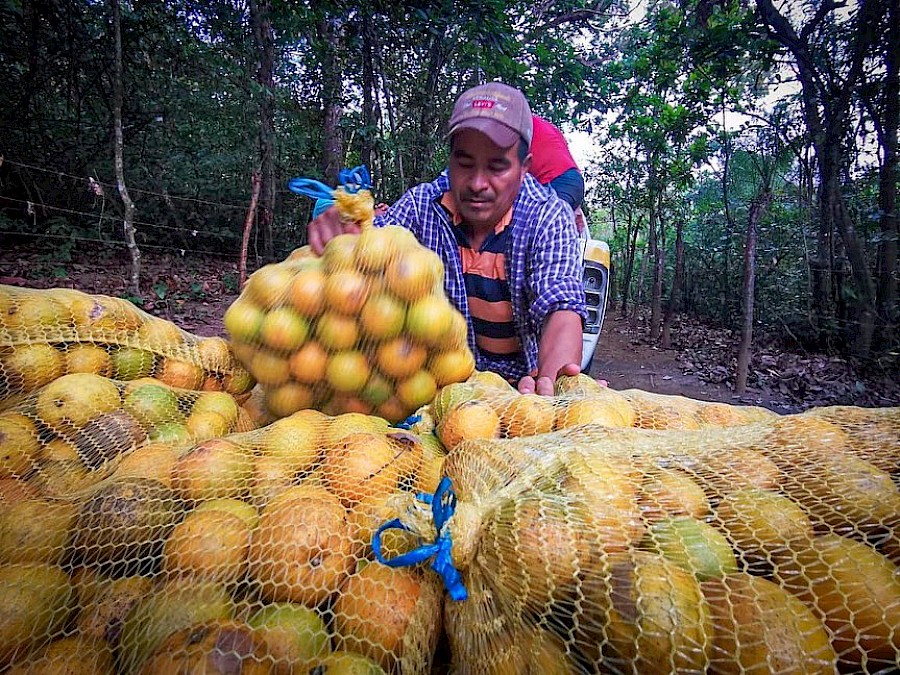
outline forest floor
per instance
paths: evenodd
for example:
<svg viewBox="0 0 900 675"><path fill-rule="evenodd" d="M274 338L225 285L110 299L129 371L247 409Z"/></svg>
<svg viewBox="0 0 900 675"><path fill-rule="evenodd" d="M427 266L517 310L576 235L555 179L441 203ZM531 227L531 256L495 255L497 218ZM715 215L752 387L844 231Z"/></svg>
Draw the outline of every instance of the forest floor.
<svg viewBox="0 0 900 675"><path fill-rule="evenodd" d="M757 335L746 394L737 398L732 391L739 335L683 316L673 325L671 349L662 349L649 341L649 317L642 309L623 319L616 308L609 307L591 370L592 376L604 379L616 390L635 388L663 394L680 395L695 399L764 406L780 413L796 412L821 405L900 406L900 365L898 361L862 370L843 357L790 350L778 335ZM188 259L173 255L145 254L142 259L142 279L140 299L127 294L129 262L125 255L110 252L76 253L63 260L35 247L0 247L0 283L35 288L62 287L74 288L90 293L129 297L150 313L174 321L179 327L199 335L223 335L222 315L238 294L238 267L234 259Z"/></svg>

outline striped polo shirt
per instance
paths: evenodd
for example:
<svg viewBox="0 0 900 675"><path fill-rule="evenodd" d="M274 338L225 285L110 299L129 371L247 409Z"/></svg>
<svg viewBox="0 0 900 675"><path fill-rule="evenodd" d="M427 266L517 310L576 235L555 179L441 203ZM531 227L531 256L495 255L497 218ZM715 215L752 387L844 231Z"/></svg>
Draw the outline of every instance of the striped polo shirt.
<svg viewBox="0 0 900 675"><path fill-rule="evenodd" d="M506 253L509 247L509 231L508 226L512 219L512 208L507 212L478 250L474 250L461 226L461 219L451 192L445 192L439 201L451 217L452 226L459 252L468 305L476 344L485 356L504 357L515 356L521 352L521 345L514 320L510 286L507 280Z"/></svg>

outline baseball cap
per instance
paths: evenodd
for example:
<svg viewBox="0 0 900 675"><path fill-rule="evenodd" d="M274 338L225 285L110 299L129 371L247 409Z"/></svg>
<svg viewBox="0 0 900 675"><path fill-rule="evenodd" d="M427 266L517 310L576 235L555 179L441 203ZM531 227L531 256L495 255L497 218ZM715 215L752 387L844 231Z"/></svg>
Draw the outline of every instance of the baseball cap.
<svg viewBox="0 0 900 675"><path fill-rule="evenodd" d="M530 148L533 132L533 121L529 105L522 92L515 88L499 82L492 82L467 89L456 101L448 126L448 137L463 129L475 129L487 135L498 147L507 148L515 144L521 136Z"/></svg>

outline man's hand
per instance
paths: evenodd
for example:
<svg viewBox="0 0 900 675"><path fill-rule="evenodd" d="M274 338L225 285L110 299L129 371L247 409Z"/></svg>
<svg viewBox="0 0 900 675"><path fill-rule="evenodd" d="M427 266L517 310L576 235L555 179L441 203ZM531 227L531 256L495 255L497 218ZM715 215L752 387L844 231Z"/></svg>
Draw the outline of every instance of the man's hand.
<svg viewBox="0 0 900 675"><path fill-rule="evenodd" d="M538 377L536 372L522 378L518 384L518 391L522 394L531 394L535 393L546 396L554 396L554 385L556 378L563 375L568 376L574 376L581 372L580 364L574 363L568 363L562 367L556 375L552 378L547 375Z"/></svg>
<svg viewBox="0 0 900 675"><path fill-rule="evenodd" d="M337 235L347 233L358 234L360 229L358 224L344 221L340 218L337 206L331 206L308 224L308 241L313 252L317 255L321 255L327 243Z"/></svg>

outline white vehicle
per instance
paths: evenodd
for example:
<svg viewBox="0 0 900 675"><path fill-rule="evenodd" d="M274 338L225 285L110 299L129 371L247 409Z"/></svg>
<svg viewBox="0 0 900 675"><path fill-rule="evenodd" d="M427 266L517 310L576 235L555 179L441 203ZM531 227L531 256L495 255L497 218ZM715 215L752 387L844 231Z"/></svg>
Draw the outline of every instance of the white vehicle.
<svg viewBox="0 0 900 675"><path fill-rule="evenodd" d="M583 240L583 256L584 264L583 281L585 292L588 317L585 323L583 331L583 349L581 366L583 372L588 373L598 343L601 330L606 311L609 281L610 251L608 244L603 241L591 239L589 234L585 234L587 238Z"/></svg>

